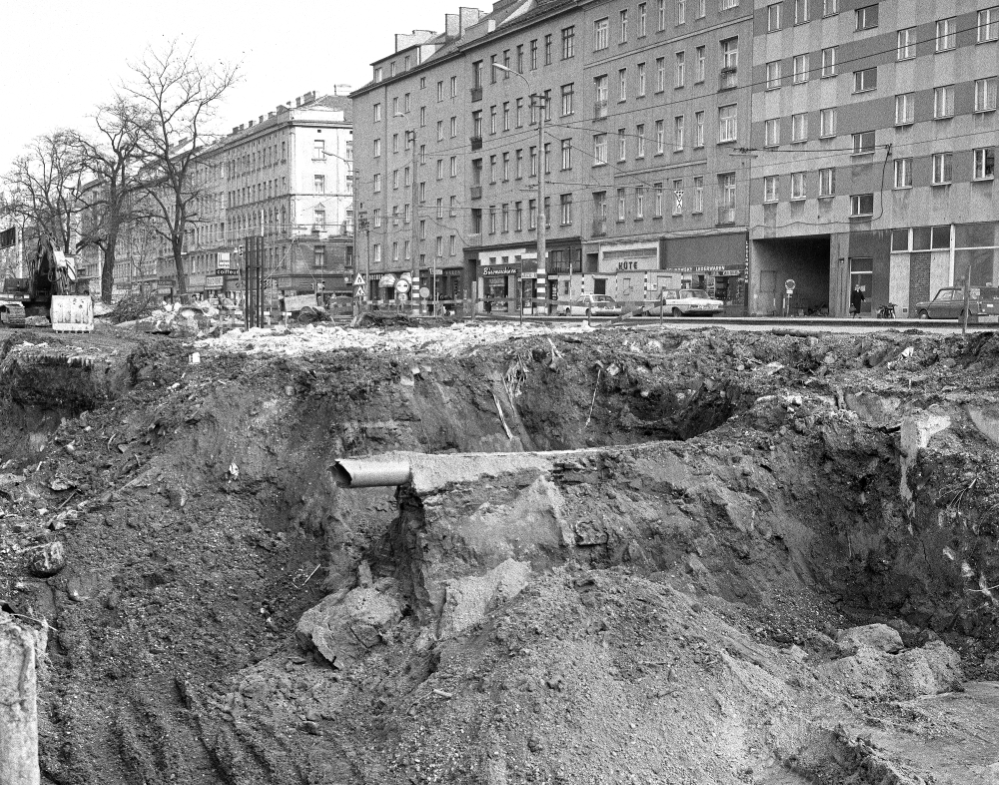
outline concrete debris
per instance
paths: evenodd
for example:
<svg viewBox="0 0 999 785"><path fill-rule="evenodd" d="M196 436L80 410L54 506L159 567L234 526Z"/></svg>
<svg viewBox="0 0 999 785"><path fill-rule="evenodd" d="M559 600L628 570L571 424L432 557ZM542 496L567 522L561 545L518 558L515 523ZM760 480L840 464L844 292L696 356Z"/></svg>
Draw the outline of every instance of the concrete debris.
<svg viewBox="0 0 999 785"><path fill-rule="evenodd" d="M348 667L368 650L382 643L383 637L402 617L402 605L393 593L394 581L384 580L371 587L358 587L344 594L338 593L328 596L318 605L304 613L296 628L296 638L303 649L316 649L327 662L341 670Z"/></svg>
<svg viewBox="0 0 999 785"><path fill-rule="evenodd" d="M886 653L894 654L904 650L903 640L899 632L884 624L871 624L839 631L836 640L842 647L851 649L855 651L862 646L867 646Z"/></svg>
<svg viewBox="0 0 999 785"><path fill-rule="evenodd" d="M28 567L32 574L41 577L50 577L60 572L66 566L66 556L64 544L58 541L39 546L29 552Z"/></svg>
<svg viewBox="0 0 999 785"><path fill-rule="evenodd" d="M483 576L471 576L448 581L446 585L445 603L438 628L439 638L452 637L482 621L488 611L498 603L512 599L526 586L531 574L531 565L508 558Z"/></svg>

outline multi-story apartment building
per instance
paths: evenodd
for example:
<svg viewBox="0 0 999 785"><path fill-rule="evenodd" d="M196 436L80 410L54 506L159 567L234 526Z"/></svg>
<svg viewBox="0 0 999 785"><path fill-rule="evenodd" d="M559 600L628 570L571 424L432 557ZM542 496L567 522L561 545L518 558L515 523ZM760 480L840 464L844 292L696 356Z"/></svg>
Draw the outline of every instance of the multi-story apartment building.
<svg viewBox="0 0 999 785"><path fill-rule="evenodd" d="M999 70L999 7L968 0L934 3L899 0L875 3L864 0L756 0L753 47L753 166L751 194L752 311L764 313L781 309L785 279L796 281L792 305L802 309L828 308L835 316L849 313L849 294L858 285L866 294L865 310L892 301L900 316L915 316L911 308L944 286L961 282L970 265L972 287L999 282L999 244L994 176Z"/></svg>
<svg viewBox="0 0 999 785"><path fill-rule="evenodd" d="M439 293L515 304L522 298L562 299L585 291L606 292L631 303L654 298L662 286L705 285L740 311L745 303L750 158L739 151L749 146L749 69L739 70L740 51L751 43L753 13L733 0L648 0L552 0L541 5L520 0L500 0L488 14L466 9L447 17L443 35L420 31L396 38L396 53L375 62L372 82L354 93L360 166L358 203L368 222L372 296L392 296L381 284L418 267L421 282ZM536 220L546 215L547 259L538 264ZM544 169L545 204L538 209L538 169ZM416 149L407 149L415 133Z"/></svg>
<svg viewBox="0 0 999 785"><path fill-rule="evenodd" d="M392 297L385 285L407 270L448 294L503 302L604 291L627 303L653 299L663 287L702 286L726 301L729 312L811 311L847 315L851 289L864 289L867 308L892 300L906 316L911 305L971 272L972 286L995 284L999 277L994 168L999 72L999 8L970 0L918 4L911 0L753 0L499 0L488 13L466 9L446 17L445 32L396 36L396 52L375 62L372 82L354 93L361 164L359 195L366 216L372 296ZM537 215L546 215L547 258L537 263ZM545 204L538 207L538 169L544 170Z"/></svg>
<svg viewBox="0 0 999 785"><path fill-rule="evenodd" d="M234 129L227 136L198 153L190 177L191 202L184 242L186 290L197 297L225 293L239 297L244 285L240 274L246 237L261 238L265 279L271 295L349 290L354 263L352 100L339 87L336 94L317 97L315 91L306 94ZM116 289L119 293L142 290L168 296L177 293L177 275L171 250L164 235L155 231L155 216L151 223L128 222L123 229L118 246ZM88 278L100 280L100 259L96 254L87 264ZM177 152L184 151L187 140L178 140Z"/></svg>

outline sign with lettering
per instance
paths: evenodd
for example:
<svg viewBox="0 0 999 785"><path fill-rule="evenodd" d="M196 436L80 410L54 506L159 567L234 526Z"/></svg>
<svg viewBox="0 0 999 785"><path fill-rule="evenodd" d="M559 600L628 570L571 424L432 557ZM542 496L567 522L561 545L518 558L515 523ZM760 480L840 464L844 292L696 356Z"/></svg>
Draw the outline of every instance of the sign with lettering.
<svg viewBox="0 0 999 785"><path fill-rule="evenodd" d="M660 270L658 244L601 248L598 264L598 272L606 274Z"/></svg>

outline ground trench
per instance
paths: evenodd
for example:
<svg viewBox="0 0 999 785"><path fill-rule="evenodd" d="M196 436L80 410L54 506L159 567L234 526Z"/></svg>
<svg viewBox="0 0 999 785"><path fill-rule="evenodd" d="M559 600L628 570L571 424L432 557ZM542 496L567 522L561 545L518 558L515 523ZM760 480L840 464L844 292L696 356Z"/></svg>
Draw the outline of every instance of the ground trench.
<svg viewBox="0 0 999 785"><path fill-rule="evenodd" d="M80 639L115 613L122 623L140 607L151 621L165 604L182 603L206 633L175 652L185 627L167 614L168 635L154 643L164 674L183 673L185 657L204 658L212 634L223 629L235 639L230 650L212 652L213 666L189 677L169 677L157 688L128 687L132 703L116 710L116 730L64 749L60 728L86 729L84 710L56 709L46 737L48 781L67 782L98 771L103 754L123 762L109 782L162 781L172 766L186 782L407 781L391 769L379 781L355 744L408 740L393 704L448 671L455 642L430 647L420 631L430 626L445 640L484 634L532 602L533 593L510 603L490 594L475 622L466 627L443 587L492 573L512 558L540 577L570 570L582 587L601 586L601 574L655 582L667 574L690 589L684 609L721 598L754 620L751 638L772 647L805 646L801 625L765 614L793 593L824 609L812 626L903 619L912 646L923 629L990 639L990 609L969 601L959 574L912 559L925 544L907 539L900 502L897 433L831 416L808 415L766 380L741 381L697 362L647 362L631 349L596 355L576 342L538 343L497 357L434 361L370 360L359 374L355 358L269 369L241 401L187 381L186 402L124 413L109 433L129 450L104 460L118 487L135 474L129 455L154 462L167 479L153 484L140 499L115 501L95 512L113 535L120 525L136 543L147 538L153 568L134 565L142 590L129 594L129 569L114 584L129 613L106 607L73 622L71 604L57 599L51 610L69 617L54 644L65 698L93 664L133 685L121 642L111 665ZM503 477L453 479L440 488L343 492L329 482L328 463L342 455L376 455L399 449L439 456L459 453L570 450L547 469L527 468ZM405 598L389 652L353 648L342 655L382 666L352 664L333 685L316 676L338 670L312 647L282 646L309 605L365 587ZM160 376L133 364L127 376L84 404L51 413L48 425L26 408L5 422L8 443L63 443L59 421L95 422L107 401L154 380L161 391L181 375ZM887 769L845 737L797 771L804 781L821 781L839 757L843 773L880 783ZM918 464L917 530L935 528L932 485L947 483L932 455ZM283 727L325 726L324 711L353 729L355 736L314 736L330 743L324 754L284 737ZM172 526L208 545L211 563L199 564L197 552L170 555ZM182 726L182 738L205 748L188 765L176 766L177 742L165 738ZM288 589L287 574L323 562L305 593ZM934 546L968 551L967 536L955 530L930 537ZM305 709L291 697L309 673L317 707ZM497 539L485 545L452 521L485 526ZM293 686L276 690L268 663L280 660ZM267 597L275 626L264 628L253 602ZM361 697L374 706L363 720L343 707ZM525 519L545 534L533 540L507 518ZM815 367L796 350L766 358ZM162 734L124 731L151 716ZM611 604L615 589L577 590L582 602L595 593ZM204 594L183 574L208 575ZM55 596L71 585L72 575L49 587ZM114 702L115 689L93 689ZM144 636L142 623L121 628Z"/></svg>

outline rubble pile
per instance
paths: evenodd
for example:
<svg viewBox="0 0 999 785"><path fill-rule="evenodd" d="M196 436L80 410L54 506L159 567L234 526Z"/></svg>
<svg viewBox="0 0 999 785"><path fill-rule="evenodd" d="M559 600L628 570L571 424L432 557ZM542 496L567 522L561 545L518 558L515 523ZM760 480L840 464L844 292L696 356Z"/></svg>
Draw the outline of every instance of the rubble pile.
<svg viewBox="0 0 999 785"><path fill-rule="evenodd" d="M44 337L27 332L0 344L0 429L0 613L45 641L38 674L40 756L44 781L124 783L416 783L681 783L685 785L991 782L999 753L991 728L999 721L996 528L999 416L994 400L999 342L989 333L964 339L895 331L861 336L661 329L524 328L509 324L349 329L324 322L200 337L199 316L171 315L194 326L162 335L105 326L90 336ZM404 461L412 480L403 486L348 489L335 485L329 467L340 458Z"/></svg>

